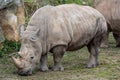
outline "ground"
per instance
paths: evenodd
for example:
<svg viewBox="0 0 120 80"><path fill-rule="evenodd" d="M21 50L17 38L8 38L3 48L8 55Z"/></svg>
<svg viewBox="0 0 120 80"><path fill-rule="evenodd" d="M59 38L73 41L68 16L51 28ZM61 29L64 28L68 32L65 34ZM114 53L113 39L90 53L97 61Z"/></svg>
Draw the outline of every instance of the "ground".
<svg viewBox="0 0 120 80"><path fill-rule="evenodd" d="M17 70L12 62L12 61L8 54L6 55L2 58L0 58L0 80L120 80L120 49L115 47L115 42L111 34L109 40L110 44L110 47L108 48L101 48L100 51L99 57L100 65L98 67L94 68L86 68L86 63L87 65L89 55L88 51L86 47L83 48L78 51L72 52L66 52L63 58L62 63L65 69L64 71L53 71L43 72L37 71L31 76L19 76L16 72ZM53 65L52 54L49 54L48 65L51 66Z"/></svg>

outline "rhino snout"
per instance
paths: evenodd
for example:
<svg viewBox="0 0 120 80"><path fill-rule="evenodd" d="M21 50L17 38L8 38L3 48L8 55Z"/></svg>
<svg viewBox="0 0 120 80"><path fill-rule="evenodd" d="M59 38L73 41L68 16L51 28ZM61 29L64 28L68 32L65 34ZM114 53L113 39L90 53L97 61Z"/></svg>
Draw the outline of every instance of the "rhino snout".
<svg viewBox="0 0 120 80"><path fill-rule="evenodd" d="M19 69L18 74L22 76L27 76L32 75L32 69L30 69L26 71L20 70Z"/></svg>

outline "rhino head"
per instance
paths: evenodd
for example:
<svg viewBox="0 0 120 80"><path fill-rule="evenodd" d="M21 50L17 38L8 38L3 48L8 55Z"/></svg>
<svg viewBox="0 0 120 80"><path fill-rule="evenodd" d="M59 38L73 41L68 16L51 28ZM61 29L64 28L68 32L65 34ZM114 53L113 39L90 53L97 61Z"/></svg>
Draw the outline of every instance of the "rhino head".
<svg viewBox="0 0 120 80"><path fill-rule="evenodd" d="M26 34L25 32L25 35L23 31L22 34L23 32L21 39L21 47L19 53L18 51L18 55L21 56L17 58L13 57L12 58L14 63L18 70L18 74L23 76L30 75L34 72L33 71L36 67L40 60L41 55L42 51L42 49L40 41L38 37L38 34L33 34L35 35L29 36L25 36ZM40 31L36 32L38 33Z"/></svg>

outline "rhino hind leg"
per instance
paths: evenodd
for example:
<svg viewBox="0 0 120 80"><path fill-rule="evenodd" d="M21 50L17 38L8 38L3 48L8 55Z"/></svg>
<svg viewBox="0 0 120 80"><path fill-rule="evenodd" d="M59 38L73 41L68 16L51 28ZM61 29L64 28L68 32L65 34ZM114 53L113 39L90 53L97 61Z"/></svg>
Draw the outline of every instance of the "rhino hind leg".
<svg viewBox="0 0 120 80"><path fill-rule="evenodd" d="M120 35L113 33L113 35L116 41L116 47L120 47Z"/></svg>
<svg viewBox="0 0 120 80"><path fill-rule="evenodd" d="M89 68L95 67L99 65L98 58L99 50L98 49L100 45L99 41L92 40L94 41L92 41L87 45L88 49L89 53L90 51L89 62L87 66ZM96 40L97 40L97 39L96 38Z"/></svg>
<svg viewBox="0 0 120 80"><path fill-rule="evenodd" d="M48 71L47 62L47 54L43 55L41 57L40 63L41 61L40 70L43 71Z"/></svg>
<svg viewBox="0 0 120 80"><path fill-rule="evenodd" d="M64 46L57 46L53 48L53 55L54 63L54 67L51 69L54 71L63 71L64 69L62 65L61 64L61 60L66 50L66 47Z"/></svg>
<svg viewBox="0 0 120 80"><path fill-rule="evenodd" d="M103 35L103 37L100 47L104 48L108 48L109 46L108 38L109 36L109 32L107 32L107 33Z"/></svg>

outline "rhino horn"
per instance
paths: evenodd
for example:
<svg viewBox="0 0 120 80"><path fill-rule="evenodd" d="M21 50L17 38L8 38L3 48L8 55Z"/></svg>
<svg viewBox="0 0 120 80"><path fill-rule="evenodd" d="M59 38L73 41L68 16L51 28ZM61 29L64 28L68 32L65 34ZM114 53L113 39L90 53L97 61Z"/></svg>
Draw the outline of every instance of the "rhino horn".
<svg viewBox="0 0 120 80"><path fill-rule="evenodd" d="M18 68L22 68L21 61L20 60L15 58L16 57L12 57L13 60L16 67Z"/></svg>
<svg viewBox="0 0 120 80"><path fill-rule="evenodd" d="M24 56L25 55L20 52L18 52L18 55L23 58Z"/></svg>

